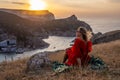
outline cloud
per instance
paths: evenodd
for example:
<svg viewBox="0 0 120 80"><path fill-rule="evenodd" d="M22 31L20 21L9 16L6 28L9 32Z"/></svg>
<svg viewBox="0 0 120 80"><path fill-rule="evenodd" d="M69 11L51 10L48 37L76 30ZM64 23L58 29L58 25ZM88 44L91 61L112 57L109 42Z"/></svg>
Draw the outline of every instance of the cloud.
<svg viewBox="0 0 120 80"><path fill-rule="evenodd" d="M24 5L29 5L31 4L19 2L10 2L13 4Z"/></svg>
<svg viewBox="0 0 120 80"><path fill-rule="evenodd" d="M31 4L20 2L18 2L5 0L3 1L4 0L0 1L1 2L6 3L10 3L20 5L28 5L29 6Z"/></svg>
<svg viewBox="0 0 120 80"><path fill-rule="evenodd" d="M111 2L115 2L116 3L120 2L120 0L108 0Z"/></svg>

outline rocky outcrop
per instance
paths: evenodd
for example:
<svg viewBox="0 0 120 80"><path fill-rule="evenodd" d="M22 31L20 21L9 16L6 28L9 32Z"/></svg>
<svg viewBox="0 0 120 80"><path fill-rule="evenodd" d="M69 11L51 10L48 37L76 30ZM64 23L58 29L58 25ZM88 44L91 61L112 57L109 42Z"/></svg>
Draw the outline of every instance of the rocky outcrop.
<svg viewBox="0 0 120 80"><path fill-rule="evenodd" d="M95 39L96 39L101 35L103 34L100 32L99 32L95 34L93 32L93 36L92 39L91 39L94 44Z"/></svg>
<svg viewBox="0 0 120 80"><path fill-rule="evenodd" d="M47 55L48 55L48 52L42 52L34 55L28 60L27 65L26 72L33 71L39 71L43 69L44 67L49 66L51 62L50 61Z"/></svg>
<svg viewBox="0 0 120 80"><path fill-rule="evenodd" d="M58 19L50 21L43 23L37 28L36 27L36 31L41 32L42 28L41 30L41 26L44 30L44 33L47 33L48 35L55 36L64 36L71 37L75 36L75 32L77 29L77 28L81 26L82 27L84 27L88 30L92 32L92 29L89 24L88 24L83 21L78 20L76 16L74 15L71 16L67 18L62 19Z"/></svg>
<svg viewBox="0 0 120 80"><path fill-rule="evenodd" d="M114 30L116 31L111 31L103 34L99 33L101 34L99 35L93 40L93 44L104 43L104 42L108 42L116 40L119 40L120 38L120 30Z"/></svg>
<svg viewBox="0 0 120 80"><path fill-rule="evenodd" d="M39 37L29 37L28 42L28 48L35 49L39 49L40 48L41 49L46 48L50 45L49 44L45 42Z"/></svg>
<svg viewBox="0 0 120 80"><path fill-rule="evenodd" d="M72 21L77 20L77 17L74 15L71 16L65 19L68 21Z"/></svg>
<svg viewBox="0 0 120 80"><path fill-rule="evenodd" d="M44 48L49 46L50 45L46 43L42 40L43 39L35 36L37 35L34 35L31 31L32 28L29 27L33 25L29 23L33 23L31 21L24 19L16 15L12 14L11 14L7 12L0 11L0 41L2 41L8 39L12 36L15 36L17 40L18 44L16 44L20 47L22 47L35 48L33 49L38 48ZM32 40L31 42L31 38L30 40L31 36L33 40L33 36L34 37L34 41Z"/></svg>

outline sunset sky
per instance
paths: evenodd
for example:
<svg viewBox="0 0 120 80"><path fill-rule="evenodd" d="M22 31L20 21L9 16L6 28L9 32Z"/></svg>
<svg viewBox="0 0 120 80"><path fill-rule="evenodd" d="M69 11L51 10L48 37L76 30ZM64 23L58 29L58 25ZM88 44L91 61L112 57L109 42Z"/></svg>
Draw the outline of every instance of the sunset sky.
<svg viewBox="0 0 120 80"><path fill-rule="evenodd" d="M40 9L44 9L48 10L53 13L55 14L55 16L59 18L60 17L67 17L73 14L75 14L79 17L105 17L120 18L120 0L0 0L0 8L18 9L26 9L31 10Z"/></svg>

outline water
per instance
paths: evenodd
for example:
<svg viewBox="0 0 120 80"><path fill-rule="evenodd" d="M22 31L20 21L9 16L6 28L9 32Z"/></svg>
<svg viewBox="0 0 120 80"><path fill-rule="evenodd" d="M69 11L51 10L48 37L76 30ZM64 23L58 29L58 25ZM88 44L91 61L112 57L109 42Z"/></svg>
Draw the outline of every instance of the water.
<svg viewBox="0 0 120 80"><path fill-rule="evenodd" d="M94 33L101 32L103 33L115 30L120 30L120 19L114 19L108 18L110 19L106 18L102 19L104 18L89 18L91 19L86 18L82 18L79 20L82 20L89 24L92 28Z"/></svg>
<svg viewBox="0 0 120 80"><path fill-rule="evenodd" d="M41 52L48 51L52 51L61 50L65 49L69 47L70 43L74 38L72 37L62 37L54 36L50 36L49 39L45 39L43 40L51 45L47 48L45 49L40 50L42 49L40 49L31 51L25 52L22 54L0 54L0 62L5 60L5 55L7 59L7 60L11 60L11 56L12 57L15 59L23 58L25 57L32 56L34 54ZM79 19L84 21L86 22L91 25L91 26L93 30L93 32L98 33L96 32L101 32L103 33L114 30L120 30L120 19L88 19L82 18L84 19Z"/></svg>
<svg viewBox="0 0 120 80"><path fill-rule="evenodd" d="M18 59L19 59L31 56L40 52L48 51L52 51L63 50L69 47L70 47L71 41L75 40L74 39L74 37L61 37L55 36L51 36L47 39L45 39L43 40L51 45L48 47L49 48L35 50L31 51L24 52L23 54L0 54L0 62L4 61L5 59L5 55L7 59L7 61L11 61L12 60L12 56L15 60Z"/></svg>

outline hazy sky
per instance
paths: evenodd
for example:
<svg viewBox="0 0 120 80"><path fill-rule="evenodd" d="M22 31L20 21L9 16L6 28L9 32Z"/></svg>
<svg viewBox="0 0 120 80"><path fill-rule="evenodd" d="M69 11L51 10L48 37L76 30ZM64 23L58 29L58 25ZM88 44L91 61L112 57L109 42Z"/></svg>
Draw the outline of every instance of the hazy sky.
<svg viewBox="0 0 120 80"><path fill-rule="evenodd" d="M112 17L116 18L114 17L120 18L120 0L41 0L44 1L46 4L46 8L44 9L47 9L52 12L57 16L55 17L65 17L69 16L73 14L75 14L80 17ZM29 9L30 5L29 0L0 0L0 8L7 8L22 9Z"/></svg>

